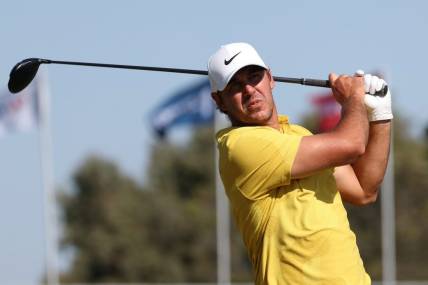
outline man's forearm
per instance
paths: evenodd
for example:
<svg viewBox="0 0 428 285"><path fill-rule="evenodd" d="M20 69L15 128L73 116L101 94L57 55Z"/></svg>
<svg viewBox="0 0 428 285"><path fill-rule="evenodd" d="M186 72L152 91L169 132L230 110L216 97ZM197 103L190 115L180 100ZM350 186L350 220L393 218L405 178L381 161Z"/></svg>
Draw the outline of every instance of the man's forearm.
<svg viewBox="0 0 428 285"><path fill-rule="evenodd" d="M352 164L352 166L361 186L368 197L377 196L377 192L385 174L390 150L391 128L391 120L385 121L370 122L368 144L367 144L365 153Z"/></svg>

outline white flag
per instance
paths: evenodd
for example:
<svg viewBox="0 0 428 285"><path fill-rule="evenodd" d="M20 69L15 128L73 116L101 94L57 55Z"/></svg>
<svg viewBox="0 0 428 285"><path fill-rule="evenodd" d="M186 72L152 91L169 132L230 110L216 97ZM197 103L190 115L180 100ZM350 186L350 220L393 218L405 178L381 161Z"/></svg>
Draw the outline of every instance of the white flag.
<svg viewBox="0 0 428 285"><path fill-rule="evenodd" d="M12 132L23 131L27 131L36 127L38 123L39 112L38 111L38 99L37 76L34 81L26 88L17 94L13 94L6 90L0 93L0 137Z"/></svg>

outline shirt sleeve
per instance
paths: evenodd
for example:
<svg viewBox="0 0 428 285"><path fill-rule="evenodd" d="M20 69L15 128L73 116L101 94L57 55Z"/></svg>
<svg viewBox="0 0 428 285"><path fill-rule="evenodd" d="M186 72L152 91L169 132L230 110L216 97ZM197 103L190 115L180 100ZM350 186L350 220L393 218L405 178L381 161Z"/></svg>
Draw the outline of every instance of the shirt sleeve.
<svg viewBox="0 0 428 285"><path fill-rule="evenodd" d="M302 137L298 135L283 134L273 129L262 128L248 131L238 136L234 143L230 145L229 156L230 169L233 173L235 186L247 198L253 200L260 199L269 195L271 190L283 185L289 185L291 178L291 169Z"/></svg>

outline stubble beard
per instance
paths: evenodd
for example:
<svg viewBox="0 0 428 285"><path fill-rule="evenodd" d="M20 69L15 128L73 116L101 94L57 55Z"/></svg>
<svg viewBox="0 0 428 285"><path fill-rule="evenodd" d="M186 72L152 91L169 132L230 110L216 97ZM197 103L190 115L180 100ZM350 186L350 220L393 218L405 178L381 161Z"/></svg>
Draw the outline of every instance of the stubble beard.
<svg viewBox="0 0 428 285"><path fill-rule="evenodd" d="M268 124L273 115L273 108L269 107L261 106L259 110L257 110L257 109L253 111L249 110L246 108L244 108L244 117L242 118L235 119L230 116L229 117L230 120L234 126L263 126Z"/></svg>

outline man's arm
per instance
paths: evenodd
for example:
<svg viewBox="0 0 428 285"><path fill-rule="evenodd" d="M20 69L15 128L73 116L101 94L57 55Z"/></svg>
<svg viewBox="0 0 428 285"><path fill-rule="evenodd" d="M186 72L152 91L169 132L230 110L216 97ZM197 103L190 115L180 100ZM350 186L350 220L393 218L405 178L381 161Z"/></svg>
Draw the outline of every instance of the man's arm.
<svg viewBox="0 0 428 285"><path fill-rule="evenodd" d="M357 205L364 205L376 201L379 187L383 180L387 166L390 148L391 128L391 120L377 121L370 123L369 134L369 138L365 153L352 164L336 168L334 174L338 189L344 201Z"/></svg>
<svg viewBox="0 0 428 285"><path fill-rule="evenodd" d="M333 93L338 101L342 106L342 118L338 125L332 132L303 138L299 147L292 169L292 178L299 178L309 176L314 172L329 167L336 167L335 173L336 183L343 199L348 202L360 205L371 203L376 200L379 187L385 174L389 154L391 134L391 121L392 117L391 106L391 95L389 91L385 97L365 95L364 100L364 110L362 114L358 100L353 102L351 109L348 103L354 99L345 96L345 101L341 96L350 88L344 88L340 81L334 82L335 78L331 78ZM365 93L373 94L386 84L382 79L368 74L364 76ZM370 128L367 122L370 121Z"/></svg>
<svg viewBox="0 0 428 285"><path fill-rule="evenodd" d="M291 171L291 178L296 179L308 176L319 170L349 164L355 162L358 157L364 154L368 138L368 121L366 108L364 104L364 98L365 90L363 77L338 76L331 74L329 78L335 98L342 107L342 118L338 125L332 132L303 137L300 143Z"/></svg>
<svg viewBox="0 0 428 285"><path fill-rule="evenodd" d="M351 165L337 168L335 172L336 183L343 199L344 200L353 204L364 205L376 201L378 190L384 177L389 157L391 134L391 119L393 118L391 106L391 94L389 90L386 95L382 97L369 95L365 95L365 104L367 108L370 124L368 145L366 147L366 152ZM382 88L386 84L384 80L366 73L364 77L366 93L373 94Z"/></svg>

